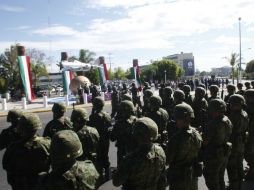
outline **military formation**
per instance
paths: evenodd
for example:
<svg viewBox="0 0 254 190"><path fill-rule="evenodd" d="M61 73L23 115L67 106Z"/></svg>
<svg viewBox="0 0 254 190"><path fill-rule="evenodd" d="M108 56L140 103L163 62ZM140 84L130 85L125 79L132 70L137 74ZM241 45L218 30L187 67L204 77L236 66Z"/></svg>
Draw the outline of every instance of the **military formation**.
<svg viewBox="0 0 254 190"><path fill-rule="evenodd" d="M198 183L199 177L204 176L206 185L209 190L241 190L243 180L254 180L254 83L245 84L245 89L241 83L237 84L237 89L233 84L228 84L226 93L213 83L209 87L209 93L204 84L200 84L193 89L189 84L179 83L178 88L173 90L169 85L162 84L158 96L155 93L146 81L142 93L133 82L129 89L125 83L120 91L116 86L112 87L111 98L112 111L110 115L104 109L105 103L97 92L93 94L91 115L89 115L85 108L74 108L69 119L65 116L66 108L64 104L56 103L52 106L53 117L44 128L42 138L36 132L43 127L38 116L32 113L23 113L19 110L10 110L6 121L12 123L10 127L4 129L0 135L0 150L6 149L2 161L3 168L7 173L7 180L13 190L89 190L98 189L102 184L111 179L114 186L120 186L125 190L165 190L168 186L170 190L198 190ZM114 142L117 149L117 169L110 168L109 153L110 141ZM227 187L224 178L226 170L228 177L228 185ZM249 167L245 170L243 164L244 159Z"/></svg>

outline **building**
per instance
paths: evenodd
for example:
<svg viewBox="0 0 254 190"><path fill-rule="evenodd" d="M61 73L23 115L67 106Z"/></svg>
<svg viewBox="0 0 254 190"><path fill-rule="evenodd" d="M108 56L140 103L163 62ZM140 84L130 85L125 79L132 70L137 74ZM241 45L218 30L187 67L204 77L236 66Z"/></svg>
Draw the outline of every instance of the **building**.
<svg viewBox="0 0 254 190"><path fill-rule="evenodd" d="M230 66L223 66L225 67L213 68L211 69L211 73L216 76L223 77L227 77L231 75L232 69Z"/></svg>
<svg viewBox="0 0 254 190"><path fill-rule="evenodd" d="M185 53L181 52L180 54L175 54L164 57L166 59L167 59L171 60L175 62L180 66L182 67L185 72L184 76L193 76L195 75L195 71L194 58L193 53Z"/></svg>
<svg viewBox="0 0 254 190"><path fill-rule="evenodd" d="M60 73L49 73L49 76L48 77L44 76L40 77L39 80L39 84L40 88L45 89L46 89L50 86L55 85L61 85L62 87L63 83L62 72L58 72Z"/></svg>

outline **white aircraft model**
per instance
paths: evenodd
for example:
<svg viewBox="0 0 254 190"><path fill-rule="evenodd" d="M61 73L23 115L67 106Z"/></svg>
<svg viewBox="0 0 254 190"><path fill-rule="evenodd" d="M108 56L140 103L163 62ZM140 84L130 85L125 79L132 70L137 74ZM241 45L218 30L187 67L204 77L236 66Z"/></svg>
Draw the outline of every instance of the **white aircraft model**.
<svg viewBox="0 0 254 190"><path fill-rule="evenodd" d="M93 62L95 63L84 63L77 60L75 60L72 62L71 62L64 60L60 62L60 67L62 71L70 70L77 71L87 71L93 68L97 68L99 67L103 68L103 66L100 66L99 63L99 58L98 58Z"/></svg>

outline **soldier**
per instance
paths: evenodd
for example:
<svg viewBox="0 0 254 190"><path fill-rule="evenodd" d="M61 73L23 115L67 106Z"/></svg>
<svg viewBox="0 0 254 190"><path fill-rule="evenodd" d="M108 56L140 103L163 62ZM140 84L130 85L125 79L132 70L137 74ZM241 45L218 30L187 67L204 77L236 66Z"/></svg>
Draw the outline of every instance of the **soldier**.
<svg viewBox="0 0 254 190"><path fill-rule="evenodd" d="M139 107L141 107L140 101L140 97L138 96L138 92L139 92L138 88L137 88L135 83L132 83L131 94L132 92L132 98L134 106L135 108L137 104Z"/></svg>
<svg viewBox="0 0 254 190"><path fill-rule="evenodd" d="M148 114L150 107L149 109L150 105L150 101L149 100L152 95L153 97L153 93L152 90L148 89L149 90L145 90L144 93L143 100L144 104L142 108L142 115L147 115L147 112Z"/></svg>
<svg viewBox="0 0 254 190"><path fill-rule="evenodd" d="M169 118L170 119L172 119L173 110L174 106L174 98L173 100L172 95L173 91L171 87L166 87L164 90L163 96L162 99L162 108L163 108L168 112Z"/></svg>
<svg viewBox="0 0 254 190"><path fill-rule="evenodd" d="M148 82L145 82L144 85L143 92L147 91L145 90L150 90L151 88Z"/></svg>
<svg viewBox="0 0 254 190"><path fill-rule="evenodd" d="M100 137L99 141L99 145L97 159L97 169L100 175L100 182L107 181L109 178L109 168L110 164L108 155L109 149L109 128L111 125L111 118L109 114L107 112L103 111L104 104L105 104L103 100L99 97L96 97L93 101L93 110L91 116L90 114L88 125L96 128L98 132ZM105 171L105 176L103 176L103 168Z"/></svg>
<svg viewBox="0 0 254 190"><path fill-rule="evenodd" d="M192 106L193 100L192 96L190 95L191 89L192 88L188 85L184 85L183 87L183 91L185 95L184 102L190 105L191 106Z"/></svg>
<svg viewBox="0 0 254 190"><path fill-rule="evenodd" d="M202 139L199 133L195 129L190 126L191 118L194 118L194 113L191 107L187 104L179 104L175 106L174 112L174 116L178 130L171 138L168 143L166 154L167 158L167 162L169 166L167 175L169 184L170 190L192 190L194 182L193 181L193 168L194 164L198 163L198 154L202 143ZM197 180L195 183L197 186Z"/></svg>
<svg viewBox="0 0 254 190"><path fill-rule="evenodd" d="M208 104L211 100L215 99L219 99L218 95L219 89L220 88L216 85L212 85L209 87L210 93L210 97L208 99Z"/></svg>
<svg viewBox="0 0 254 190"><path fill-rule="evenodd" d="M54 103L54 104L52 108L53 116L53 120L50 121L46 126L44 130L43 135L44 137L48 137L52 138L55 133L61 130L72 130L72 124L69 118L64 116L65 111L66 113L66 108L64 104L62 103Z"/></svg>
<svg viewBox="0 0 254 190"><path fill-rule="evenodd" d="M92 94L92 102L94 98L100 96L101 96L100 92L97 86L95 85L93 85L92 88L91 92Z"/></svg>
<svg viewBox="0 0 254 190"><path fill-rule="evenodd" d="M71 120L73 123L73 128L74 130L77 134L82 144L83 152L83 154L77 159L80 160L89 160L93 161L94 164L96 164L97 152L98 151L99 139L100 137L98 132L95 128L87 126L86 124L89 118L88 115L87 111L85 109L78 108L73 110L71 116Z"/></svg>
<svg viewBox="0 0 254 190"><path fill-rule="evenodd" d="M123 83L121 91L121 100L123 96L128 93L128 89L126 83Z"/></svg>
<svg viewBox="0 0 254 190"><path fill-rule="evenodd" d="M130 190L164 190L166 185L165 173L165 169L166 157L163 149L159 146L153 143L157 139L158 133L158 128L155 122L148 118L144 117L137 120L134 126L133 135L134 140L136 144L136 150L126 156L113 174L113 185L118 186L123 185L123 189Z"/></svg>
<svg viewBox="0 0 254 190"><path fill-rule="evenodd" d="M243 85L242 83L238 83L237 86L238 92L237 90L236 94L240 94L240 95L244 96L244 92L245 93L243 89L242 91Z"/></svg>
<svg viewBox="0 0 254 190"><path fill-rule="evenodd" d="M7 172L7 179L13 190L30 190L34 189L38 182L39 173L44 172L48 172L50 167L49 154L50 139L48 138L40 137L36 135L37 130L42 127L39 117L32 113L22 115L19 122L19 129L22 137L20 141L16 141L8 147L3 157L3 167Z"/></svg>
<svg viewBox="0 0 254 190"><path fill-rule="evenodd" d="M113 87L113 91L111 95L111 103L112 107L111 118L114 118L116 116L117 112L117 111L119 104L120 99L119 94L116 87L114 85Z"/></svg>
<svg viewBox="0 0 254 190"><path fill-rule="evenodd" d="M225 96L224 101L227 103L229 103L229 100L231 96L235 94L236 89L234 85L230 84L228 85L227 86L227 90L228 94Z"/></svg>
<svg viewBox="0 0 254 190"><path fill-rule="evenodd" d="M181 90L176 90L173 95L174 99L174 101L175 105L180 104L184 102L185 95L183 91Z"/></svg>
<svg viewBox="0 0 254 190"><path fill-rule="evenodd" d="M18 123L22 115L22 111L21 110L13 109L9 111L7 117L7 122L10 122L11 124L11 126L6 129L2 130L1 134L0 135L0 150L2 150L6 148L12 143L21 139L21 135L18 129Z"/></svg>
<svg viewBox="0 0 254 190"><path fill-rule="evenodd" d="M150 110L148 114L147 113L147 117L151 118L157 125L158 127L158 138L156 142L157 142L164 148L165 148L167 140L167 132L166 128L168 123L169 117L167 112L165 109L161 108L162 103L162 99L158 96L152 96L149 101L150 101Z"/></svg>
<svg viewBox="0 0 254 190"><path fill-rule="evenodd" d="M250 82L245 82L244 85L245 83L246 90L251 89Z"/></svg>
<svg viewBox="0 0 254 190"><path fill-rule="evenodd" d="M232 144L232 148L231 155L230 155L227 167L228 176L229 180L229 189L232 190L241 190L241 188L243 176L244 170L243 172L243 167L244 149L246 137L246 133L248 126L249 120L248 122L248 117L247 112L243 111L243 107L245 103L244 97L240 95L233 95L229 98L230 108L229 118L233 125L232 132L230 139L230 141Z"/></svg>
<svg viewBox="0 0 254 190"><path fill-rule="evenodd" d="M123 101L127 100L133 102L132 100L133 100L131 95L129 94L124 94L122 97L121 101Z"/></svg>
<svg viewBox="0 0 254 190"><path fill-rule="evenodd" d="M253 180L254 178L254 97L254 89L250 89L245 92L245 97L247 108L246 110L248 114L249 118L248 136L246 144L245 153L245 159L249 167L249 168L245 177L246 180Z"/></svg>
<svg viewBox="0 0 254 190"><path fill-rule="evenodd" d="M134 111L134 106L132 102L126 100L121 102L119 108L118 119L116 123L113 127L113 129L110 136L112 141L116 141L117 153L117 164L118 166L126 155L133 150L133 144L132 137L133 123L134 123L136 119Z"/></svg>
<svg viewBox="0 0 254 190"><path fill-rule="evenodd" d="M225 190L224 174L231 148L231 143L229 143L230 138L232 130L232 124L228 117L223 114L226 112L226 104L223 100L219 99L214 99L210 101L208 109L211 119L208 124L204 130L203 137L203 151L204 173L205 181L207 186L209 190Z"/></svg>
<svg viewBox="0 0 254 190"><path fill-rule="evenodd" d="M55 190L59 189L64 190L78 190L76 189L83 190L92 190L96 189L98 181L99 175L94 166L92 162L88 160L84 161L76 161L76 158L80 157L83 152L82 145L76 133L72 131L68 130L63 130L56 133L53 138L50 147L50 151L52 170L50 173L42 177L40 182L37 187L37 190Z"/></svg>
<svg viewBox="0 0 254 190"><path fill-rule="evenodd" d="M197 87L195 91L195 96L194 98L192 107L194 112L195 117L192 122L193 127L194 127L200 131L202 131L205 126L207 122L207 116L208 104L205 98L205 93L206 95L205 89L201 87Z"/></svg>
<svg viewBox="0 0 254 190"><path fill-rule="evenodd" d="M251 81L251 85L254 90L254 81Z"/></svg>
<svg viewBox="0 0 254 190"><path fill-rule="evenodd" d="M163 92L165 88L165 84L163 83L160 84L159 95L162 99L163 97L164 92Z"/></svg>

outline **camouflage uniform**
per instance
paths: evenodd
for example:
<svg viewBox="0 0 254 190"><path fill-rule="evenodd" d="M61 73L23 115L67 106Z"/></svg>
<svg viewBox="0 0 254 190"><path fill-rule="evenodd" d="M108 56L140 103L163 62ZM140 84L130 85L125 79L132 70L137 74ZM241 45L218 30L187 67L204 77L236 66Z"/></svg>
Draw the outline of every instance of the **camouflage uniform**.
<svg viewBox="0 0 254 190"><path fill-rule="evenodd" d="M216 85L212 85L209 87L210 93L210 97L208 99L208 104L211 100L216 99L221 99L218 97L219 87Z"/></svg>
<svg viewBox="0 0 254 190"><path fill-rule="evenodd" d="M229 118L232 123L233 127L232 130L232 134L230 138L230 142L232 143L232 149L231 154L228 161L227 169L229 181L229 189L232 190L241 190L242 181L243 177L243 167L244 149L246 137L246 133L248 126L248 116L246 112L242 109L245 103L245 102L244 98L240 95L233 95L229 98L230 108Z"/></svg>
<svg viewBox="0 0 254 190"><path fill-rule="evenodd" d="M158 132L158 128L155 122L154 122L149 118L144 117L137 120L134 126L133 137L136 144L136 149L131 153L126 156L113 174L113 185L118 186L123 185L123 189L128 190L165 190L166 183L165 172L165 168L166 158L165 154L163 150L159 145L153 144L153 141L156 140Z"/></svg>
<svg viewBox="0 0 254 190"><path fill-rule="evenodd" d="M123 97L123 96L128 93L127 85L124 83L123 82L123 86L121 90L121 102Z"/></svg>
<svg viewBox="0 0 254 190"><path fill-rule="evenodd" d="M232 130L232 124L228 117L223 114L226 112L226 105L224 101L220 99L215 99L210 101L209 105L208 110L211 115L211 119L207 126L204 130L203 139L204 140L203 147L204 174L206 184L209 190L224 190L225 188L224 176L225 170L230 153L230 147L231 147L229 142Z"/></svg>
<svg viewBox="0 0 254 190"><path fill-rule="evenodd" d="M142 113L143 117L145 114L146 116L149 111L150 107L150 102L149 100L152 95L153 97L153 93L152 91L148 89L148 90L143 91L144 93L143 100L144 104L142 108Z"/></svg>
<svg viewBox="0 0 254 190"><path fill-rule="evenodd" d="M245 91L243 89L242 91L243 85L242 83L238 83L237 85L238 91L235 93L243 96L244 96Z"/></svg>
<svg viewBox="0 0 254 190"><path fill-rule="evenodd" d="M144 85L143 92L147 91L145 90L150 90L151 88L148 82L145 82Z"/></svg>
<svg viewBox="0 0 254 190"><path fill-rule="evenodd" d="M173 95L174 99L174 101L175 105L180 104L184 102L185 96L184 92L181 90L176 90Z"/></svg>
<svg viewBox="0 0 254 190"><path fill-rule="evenodd" d="M151 118L157 125L158 127L158 131L159 135L157 141L163 148L165 148L167 140L167 126L169 118L167 111L164 109L159 107L162 105L162 101L160 97L158 96L152 96L150 99L150 111L147 115L147 117Z"/></svg>
<svg viewBox="0 0 254 190"><path fill-rule="evenodd" d="M107 112L103 111L104 103L104 102L100 97L96 97L93 101L93 110L91 116L90 114L88 125L97 129L98 132L100 137L99 141L99 145L97 159L97 169L101 176L100 176L102 181L103 177L103 168L105 171L105 180L108 180L109 176L109 168L110 164L108 155L109 149L109 134L108 130L111 125L111 118L109 114Z"/></svg>
<svg viewBox="0 0 254 190"><path fill-rule="evenodd" d="M80 160L89 160L93 161L94 164L96 164L97 154L99 142L99 138L100 138L98 131L95 128L87 126L86 124L89 118L88 119L88 114L86 110L85 109L77 108L78 109L74 109L71 116L71 120L73 123L74 130L77 134L82 144L83 152L83 154L77 159Z"/></svg>
<svg viewBox="0 0 254 190"><path fill-rule="evenodd" d="M18 122L22 114L21 110L17 110L13 109L8 112L7 118L7 122L11 122L11 126L6 129L2 130L1 134L0 135L0 150L2 150L6 148L12 143L21 139L21 136L19 131L18 130Z"/></svg>
<svg viewBox="0 0 254 190"><path fill-rule="evenodd" d="M195 91L195 98L194 98L192 107L194 112L195 117L192 122L192 126L199 130L200 132L203 129L207 122L207 116L208 104L204 97L205 97L205 89L201 87L197 87Z"/></svg>
<svg viewBox="0 0 254 190"><path fill-rule="evenodd" d="M245 83L246 90L247 90L251 89L250 82L245 82L244 85Z"/></svg>
<svg viewBox="0 0 254 190"><path fill-rule="evenodd" d="M133 103L136 108L136 104L137 105L140 107L141 107L140 98L138 95L139 90L138 89L135 84L136 83L132 83L132 87L131 90Z"/></svg>
<svg viewBox="0 0 254 190"><path fill-rule="evenodd" d="M191 118L195 116L192 109L188 104L178 104L174 110L174 116L176 120L176 125L178 128L178 130L169 140L166 153L167 157L167 162L169 166L167 174L170 190L188 190L195 189L194 186L197 186L197 178L194 179L193 166L198 163L198 154L201 147L202 139L199 133L193 128L190 125Z"/></svg>
<svg viewBox="0 0 254 190"><path fill-rule="evenodd" d="M224 100L227 104L229 102L229 98L233 95L235 94L235 90L236 90L235 86L231 84L230 84L226 86L228 87L227 88L228 93L225 97Z"/></svg>
<svg viewBox="0 0 254 190"><path fill-rule="evenodd" d="M245 159L249 167L249 169L246 175L245 179L249 179L253 180L254 178L254 97L254 89L250 89L245 92L245 98L247 107L246 111L247 111L249 117L248 136L246 144L245 153Z"/></svg>
<svg viewBox="0 0 254 190"><path fill-rule="evenodd" d="M67 130L63 130L56 133L52 140L50 148L50 152L52 164L52 171L41 178L40 182L37 188L39 190L82 190L95 190L97 187L98 179L99 175L91 161L76 161L76 158L82 155L83 151L81 143L77 135L73 131Z"/></svg>
<svg viewBox="0 0 254 190"><path fill-rule="evenodd" d="M172 95L173 91L171 87L166 87L163 92L162 104L162 108L163 108L168 112L169 118L170 120L172 117L174 105L174 98L173 100Z"/></svg>
<svg viewBox="0 0 254 190"><path fill-rule="evenodd" d="M31 113L29 114L24 114L20 119L19 125L22 136L21 140L15 142L8 147L3 157L3 167L7 172L7 179L13 190L30 190L34 189L38 182L39 173L44 172L48 172L50 166L49 157L49 153L50 139L48 138L40 137L36 135L36 131L42 127L39 117L36 115Z"/></svg>
<svg viewBox="0 0 254 190"><path fill-rule="evenodd" d="M112 130L110 137L112 141L116 141L117 153L117 165L119 166L124 157L125 156L133 150L134 146L132 138L133 124L136 120L136 118L134 115L134 106L132 102L128 101L122 101L119 108L119 116L117 121Z"/></svg>
<svg viewBox="0 0 254 190"><path fill-rule="evenodd" d="M53 120L50 121L46 126L44 130L43 135L44 137L48 137L52 138L55 133L61 130L72 130L72 124L69 118L64 116L65 111L66 113L66 108L64 104L62 103L54 103L53 107L52 108L53 116Z"/></svg>
<svg viewBox="0 0 254 190"><path fill-rule="evenodd" d="M113 93L111 95L111 103L112 107L111 118L115 117L117 113L118 108L120 99L119 94L115 86L113 88Z"/></svg>
<svg viewBox="0 0 254 190"><path fill-rule="evenodd" d="M191 87L189 85L185 85L184 84L183 89L185 95L184 102L185 102L191 106L192 106L193 102L193 99L191 95L190 96Z"/></svg>

